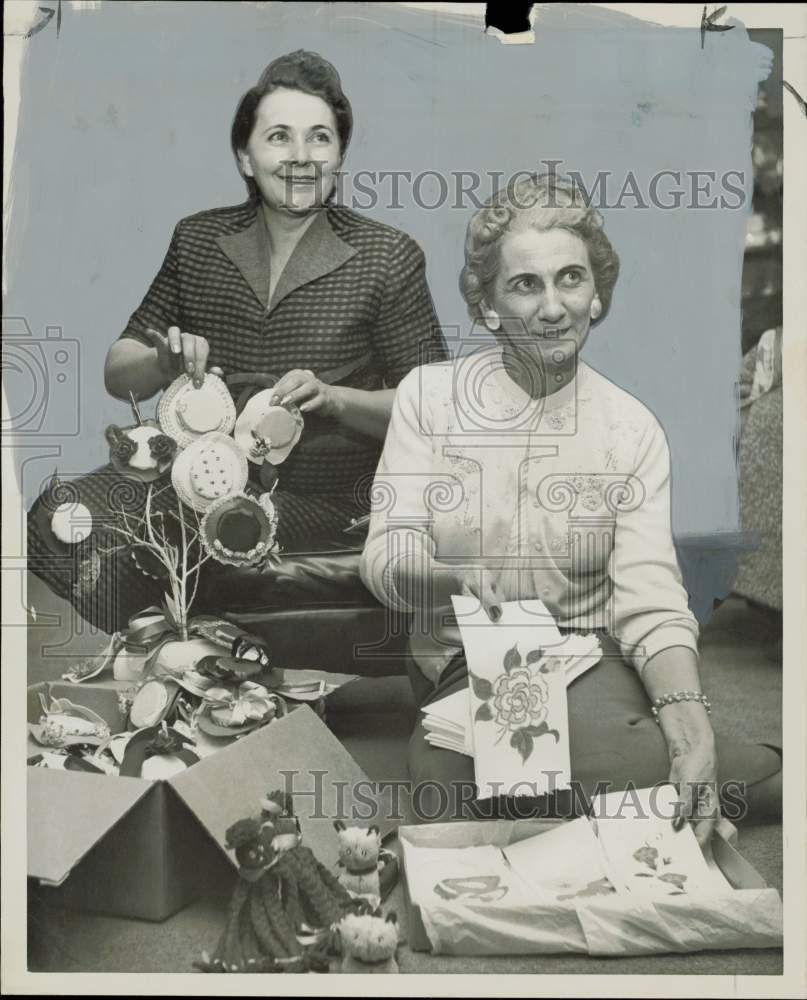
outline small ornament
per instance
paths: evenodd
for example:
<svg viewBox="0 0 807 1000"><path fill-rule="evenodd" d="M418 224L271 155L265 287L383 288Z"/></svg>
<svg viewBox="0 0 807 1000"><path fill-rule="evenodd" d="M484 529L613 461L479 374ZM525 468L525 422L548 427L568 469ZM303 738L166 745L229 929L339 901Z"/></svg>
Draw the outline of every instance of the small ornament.
<svg viewBox="0 0 807 1000"><path fill-rule="evenodd" d="M67 502L59 505L55 510L51 518L51 529L55 537L60 541L66 544L77 544L85 540L92 532L93 524L91 512L84 504Z"/></svg>
<svg viewBox="0 0 807 1000"><path fill-rule="evenodd" d="M204 435L215 432L228 436L234 428L236 416L235 405L225 383L217 375L207 372L202 385L199 389L195 388L192 377L182 373L166 390L157 405L157 416L161 429L176 441L180 448L184 449Z"/></svg>
<svg viewBox="0 0 807 1000"><path fill-rule="evenodd" d="M229 565L255 565L266 559L274 551L277 528L277 516L271 499L265 493L258 501L244 492L218 499L210 506L201 523L201 535L203 547L219 562Z"/></svg>
<svg viewBox="0 0 807 1000"><path fill-rule="evenodd" d="M248 471L246 459L232 438L218 432L211 432L195 440L179 453L172 466L171 475L174 489L181 500L196 511L203 513L209 510L216 501L242 491L247 483Z"/></svg>
<svg viewBox="0 0 807 1000"><path fill-rule="evenodd" d="M271 403L275 390L271 388L260 391L250 398L235 422L234 439L250 461L259 466L267 462L273 465L280 465L288 456L300 439L304 426L303 415L294 404L284 406Z"/></svg>
<svg viewBox="0 0 807 1000"><path fill-rule="evenodd" d="M116 470L127 476L146 483L154 481L168 469L176 451L176 443L164 433L154 421L147 420L128 428L122 428L116 425L110 425L106 428L105 435L110 447L110 460Z"/></svg>

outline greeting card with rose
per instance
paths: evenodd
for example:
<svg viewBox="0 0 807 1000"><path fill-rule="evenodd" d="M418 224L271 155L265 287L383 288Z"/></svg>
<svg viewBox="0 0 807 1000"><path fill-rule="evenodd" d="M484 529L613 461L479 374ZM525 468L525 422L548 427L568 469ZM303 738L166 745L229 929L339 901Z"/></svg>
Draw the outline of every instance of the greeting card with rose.
<svg viewBox="0 0 807 1000"><path fill-rule="evenodd" d="M539 796L556 789L568 787L571 779L566 688L567 682L563 659L552 652L561 638L552 619L535 615L532 610L514 601L503 607L499 623L492 623L475 598L454 596L452 600L468 663L470 680L470 728L472 734L475 778L480 798L507 795Z"/></svg>

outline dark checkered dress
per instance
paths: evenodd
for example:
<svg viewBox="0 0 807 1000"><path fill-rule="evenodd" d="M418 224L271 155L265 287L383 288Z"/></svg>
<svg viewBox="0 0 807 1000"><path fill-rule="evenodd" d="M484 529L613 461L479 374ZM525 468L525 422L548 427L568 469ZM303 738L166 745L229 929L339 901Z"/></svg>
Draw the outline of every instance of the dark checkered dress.
<svg viewBox="0 0 807 1000"><path fill-rule="evenodd" d="M310 369L328 381L368 390L393 387L416 365L447 356L425 276L423 252L408 235L341 207L329 206L310 224L285 267L269 303L270 256L267 233L258 201L250 200L240 205L203 212L178 223L163 265L122 335L152 346L143 331L150 326L164 332L172 325L206 338L210 345L209 366L218 365L228 377L245 371L281 376L293 368ZM39 497L29 516L28 547L30 568L59 593L72 601L83 617L109 632L124 625L129 616L161 597L161 586L140 572L128 556L100 555L100 574L87 558L97 538L68 549L59 545L49 531L49 509L56 502L77 497L90 508L97 523L109 520L110 494L116 506L124 493L131 510L140 509L146 491L107 467L67 484L68 493ZM380 455L382 443L309 413L301 441L279 469L279 483L275 495L279 512L279 541L285 549L315 547L322 539L339 537L349 520L367 511L366 489ZM162 493L157 507L177 503L170 487ZM328 373L352 369L348 375L334 380Z"/></svg>

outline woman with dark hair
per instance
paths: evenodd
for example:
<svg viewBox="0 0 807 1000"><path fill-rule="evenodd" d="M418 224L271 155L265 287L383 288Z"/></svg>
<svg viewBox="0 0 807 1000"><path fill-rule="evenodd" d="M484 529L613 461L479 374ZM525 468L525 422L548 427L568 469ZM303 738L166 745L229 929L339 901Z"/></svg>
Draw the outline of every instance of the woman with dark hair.
<svg viewBox="0 0 807 1000"><path fill-rule="evenodd" d="M715 738L699 677L696 621L689 610L671 535L668 446L659 422L639 401L588 366L579 356L593 326L607 315L619 269L618 258L603 230L603 220L572 185L553 175L522 177L475 214L468 227L460 286L472 316L493 334L497 344L451 362L428 365L407 376L400 385L374 487L374 509L362 563L362 578L381 602L415 615L410 642L412 686L421 705L468 687L468 670L451 607L451 595L476 596L495 623L502 602L540 598L564 631L599 633L604 658L568 687L571 776L587 796L599 788L648 787L668 780L680 786L680 819L693 818L702 843L711 835L720 799L736 796L750 812L776 814L781 802L780 755L772 748ZM420 722L410 742L409 767L413 783L422 787L421 810L431 819L525 809L524 803L469 803L466 792L475 775L471 758L430 745ZM566 790L531 808L565 813L582 802ZM523 707L532 704L533 692L524 685L511 695Z"/></svg>
<svg viewBox="0 0 807 1000"><path fill-rule="evenodd" d="M408 235L333 203L332 196L352 132L352 111L335 68L318 54L299 50L274 60L237 105L230 142L250 195L243 204L201 212L178 222L161 270L106 358L105 381L109 393L122 399L151 397L184 372L200 387L207 370L219 375L277 376L273 401L297 405L304 418L304 433L294 450L278 469L272 498L278 517L277 538L282 548L308 547L341 535L351 521L367 511L360 486L375 470L398 382L416 365L446 354L426 279L423 252ZM78 589L47 560L47 533L37 518L28 534L32 568L55 589L72 598L84 617L108 630L121 627L130 614L155 601L155 585L126 560L103 560L103 568ZM110 467L70 484L72 492L102 521L116 476ZM110 613L108 587L111 573L115 575L116 593Z"/></svg>

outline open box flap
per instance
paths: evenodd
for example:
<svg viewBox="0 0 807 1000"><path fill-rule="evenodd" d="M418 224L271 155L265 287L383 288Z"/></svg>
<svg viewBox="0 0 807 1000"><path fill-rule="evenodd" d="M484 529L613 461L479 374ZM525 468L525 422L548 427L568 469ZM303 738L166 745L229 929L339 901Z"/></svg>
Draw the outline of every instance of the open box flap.
<svg viewBox="0 0 807 1000"><path fill-rule="evenodd" d="M54 885L62 883L75 866L104 835L133 808L138 801L151 789L153 783L139 778L119 778L112 781L107 775L72 772L66 782L64 772L42 768L28 768L27 805L28 875Z"/></svg>
<svg viewBox="0 0 807 1000"><path fill-rule="evenodd" d="M304 705L168 779L169 783L224 851L226 829L237 820L260 813L260 801L270 790L290 790L294 797L294 809L301 822L303 841L325 866L334 866L338 856L336 835L332 820L339 818L361 825L377 824L383 836L393 825L379 815L368 816L372 787L365 774L336 738L311 709ZM354 803L359 811L354 817L352 810Z"/></svg>
<svg viewBox="0 0 807 1000"><path fill-rule="evenodd" d="M711 843L712 852L715 860L729 883L733 889L760 889L767 888L767 883L761 875L736 849L724 836L719 829L713 837Z"/></svg>

